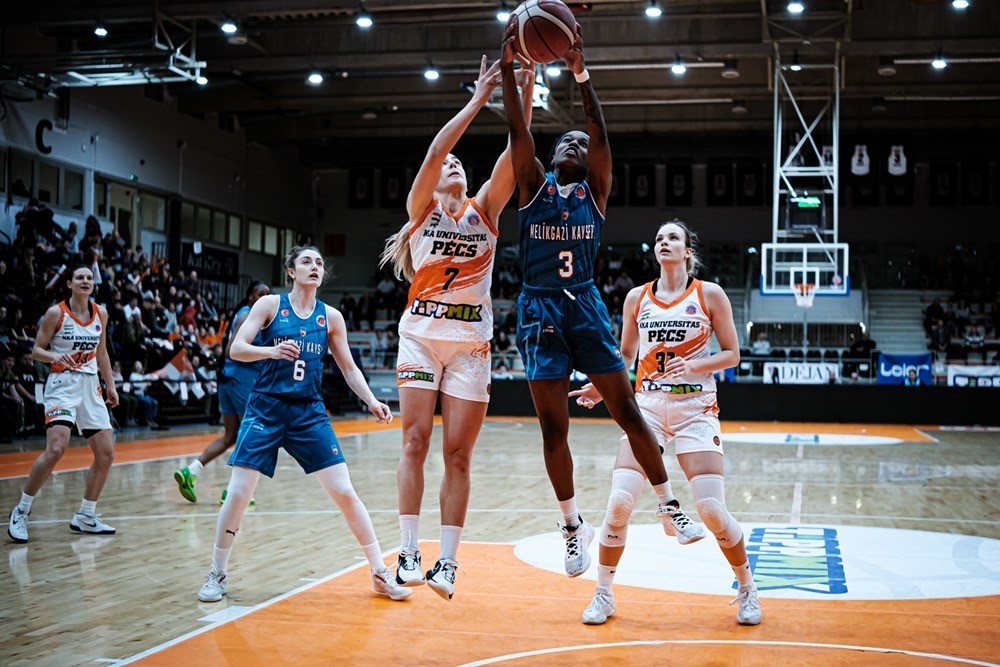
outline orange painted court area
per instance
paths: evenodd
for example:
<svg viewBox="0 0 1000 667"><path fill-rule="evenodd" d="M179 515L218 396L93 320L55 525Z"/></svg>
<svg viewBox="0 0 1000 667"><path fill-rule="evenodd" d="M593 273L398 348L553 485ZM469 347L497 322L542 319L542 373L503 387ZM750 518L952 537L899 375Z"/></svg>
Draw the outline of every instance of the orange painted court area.
<svg viewBox="0 0 1000 667"><path fill-rule="evenodd" d="M753 627L738 626L727 596L689 594L615 586L618 613L603 626L584 626L578 619L593 593L593 583L535 569L514 557L512 544L462 544L463 566L455 599L448 603L425 586L417 588L406 602L393 602L372 594L367 567L360 567L178 643L138 662L145 665L447 664L456 665L509 656L501 661L519 665L662 664L739 665L897 665L942 664L944 657L993 662L1000 653L1000 597L912 601L814 601L765 599L763 624ZM240 604L239 580L230 583L230 604ZM436 542L420 545L429 563L438 550ZM935 654L937 658L922 657L914 653ZM548 652L514 657L518 653Z"/></svg>

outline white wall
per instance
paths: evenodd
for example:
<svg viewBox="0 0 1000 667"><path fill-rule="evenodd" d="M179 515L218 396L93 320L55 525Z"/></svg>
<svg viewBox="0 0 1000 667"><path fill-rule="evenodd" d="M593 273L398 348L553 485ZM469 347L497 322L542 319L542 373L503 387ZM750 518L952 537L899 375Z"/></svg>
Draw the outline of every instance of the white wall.
<svg viewBox="0 0 1000 667"><path fill-rule="evenodd" d="M7 102L7 117L0 125L0 144L12 146L41 159L60 163L86 171L89 179L95 172L128 182L131 175L137 176L137 186L152 188L262 220L305 231L311 230L310 172L302 167L293 151L272 150L247 142L243 133L220 130L211 115L205 121L176 112L171 103L161 103L145 97L141 87L72 89L68 128L44 132L44 141L53 148L50 154L42 156L35 144L35 130L40 119L56 120L56 101L48 98L31 102ZM92 209L92 190L84 203L84 217Z"/></svg>

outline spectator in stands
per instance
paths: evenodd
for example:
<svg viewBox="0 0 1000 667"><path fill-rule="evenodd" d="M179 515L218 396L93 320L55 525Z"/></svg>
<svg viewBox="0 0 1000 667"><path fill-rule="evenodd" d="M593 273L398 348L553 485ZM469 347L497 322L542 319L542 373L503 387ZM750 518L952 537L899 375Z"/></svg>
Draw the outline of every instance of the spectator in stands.
<svg viewBox="0 0 1000 667"><path fill-rule="evenodd" d="M359 322L363 321L367 323L369 331L375 331L376 310L375 303L370 292L366 290L359 299L357 303L356 311Z"/></svg>
<svg viewBox="0 0 1000 667"><path fill-rule="evenodd" d="M863 359L870 360L872 352L877 348L876 342L870 338L867 332L863 332L855 340L849 350L849 356L854 359Z"/></svg>
<svg viewBox="0 0 1000 667"><path fill-rule="evenodd" d="M71 255L76 255L79 250L79 243L77 222L71 221L64 237L64 247L67 253Z"/></svg>
<svg viewBox="0 0 1000 667"><path fill-rule="evenodd" d="M910 367L907 372L907 376L903 378L903 386L920 386L924 384L922 380L919 378L918 373L916 368Z"/></svg>
<svg viewBox="0 0 1000 667"><path fill-rule="evenodd" d="M928 346L931 350L938 352L946 352L950 344L950 335L948 327L944 320L937 319L931 325L929 333L930 342Z"/></svg>
<svg viewBox="0 0 1000 667"><path fill-rule="evenodd" d="M924 324L925 329L929 336L932 327L936 321L944 321L946 315L945 310L941 304L940 297L935 297L932 302L925 311Z"/></svg>
<svg viewBox="0 0 1000 667"><path fill-rule="evenodd" d="M141 407L147 424L152 430L168 430L167 426L160 426L157 421L159 405L156 399L146 394L149 382L159 379L158 374L146 374L143 361L136 361L129 379L131 384L133 394Z"/></svg>
<svg viewBox="0 0 1000 667"><path fill-rule="evenodd" d="M501 358L491 375L492 379L497 380L510 380L515 379L513 375L502 358Z"/></svg>
<svg viewBox="0 0 1000 667"><path fill-rule="evenodd" d="M195 377L199 382L204 392L203 402L204 410L204 415L207 420L211 420L213 413L213 405L215 397L217 393L217 374L215 369L208 365L202 363L202 357L196 353L190 358L191 363L195 370Z"/></svg>
<svg viewBox="0 0 1000 667"><path fill-rule="evenodd" d="M983 320L976 320L968 325L965 330L964 342L967 353L980 353L984 352L986 329Z"/></svg>
<svg viewBox="0 0 1000 667"><path fill-rule="evenodd" d="M17 390L24 403L24 429L33 431L37 434L42 434L44 430L44 413L43 406L35 401L35 390L37 379L34 363L31 354L31 349L22 347L15 351L17 355L13 370L17 381Z"/></svg>
<svg viewBox="0 0 1000 667"><path fill-rule="evenodd" d="M769 356L771 352L771 345L765 332L761 332L751 346L751 353L755 356Z"/></svg>
<svg viewBox="0 0 1000 667"><path fill-rule="evenodd" d="M117 409L120 416L119 425L132 426L138 425L135 419L136 410L139 402L133 394L132 396L131 389L126 392L124 387L125 383L121 370L121 363L117 360L112 363L112 374L114 382L119 394L119 405Z"/></svg>
<svg viewBox="0 0 1000 667"><path fill-rule="evenodd" d="M339 309L344 316L346 325L348 331L355 331L359 329L359 319L358 315L357 302L349 292L344 292L339 304Z"/></svg>
<svg viewBox="0 0 1000 667"><path fill-rule="evenodd" d="M969 305L964 298L960 298L952 311L955 322L958 327L958 331L959 335L964 335L965 329L971 322L971 313Z"/></svg>
<svg viewBox="0 0 1000 667"><path fill-rule="evenodd" d="M10 349L5 345L0 347L0 442L10 442L11 437L21 429L24 423L25 406L23 398L18 390L19 383L13 370L14 362Z"/></svg>
<svg viewBox="0 0 1000 667"><path fill-rule="evenodd" d="M505 331L501 329L502 330L497 331L492 342L494 352L500 356L501 361L504 361L511 352L512 343Z"/></svg>

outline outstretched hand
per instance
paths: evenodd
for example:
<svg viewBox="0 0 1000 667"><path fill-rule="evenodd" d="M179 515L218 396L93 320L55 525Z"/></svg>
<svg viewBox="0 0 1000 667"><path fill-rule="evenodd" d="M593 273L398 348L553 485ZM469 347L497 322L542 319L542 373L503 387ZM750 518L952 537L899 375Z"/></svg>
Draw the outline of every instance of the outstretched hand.
<svg viewBox="0 0 1000 667"><path fill-rule="evenodd" d="M603 398L592 383L588 383L579 389L569 392L568 396L577 398L576 403L584 408L591 409L603 400Z"/></svg>
<svg viewBox="0 0 1000 667"><path fill-rule="evenodd" d="M488 60L486 55L482 55L480 73L475 82L475 89L474 96L479 97L488 98L494 89L500 85L502 81L500 73L500 61L496 61L487 67Z"/></svg>

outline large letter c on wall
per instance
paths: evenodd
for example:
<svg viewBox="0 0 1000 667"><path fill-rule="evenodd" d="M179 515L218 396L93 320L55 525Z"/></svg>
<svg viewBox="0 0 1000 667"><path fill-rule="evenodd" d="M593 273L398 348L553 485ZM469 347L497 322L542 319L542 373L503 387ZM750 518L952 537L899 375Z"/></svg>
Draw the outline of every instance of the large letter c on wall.
<svg viewBox="0 0 1000 667"><path fill-rule="evenodd" d="M53 130L53 125L51 121L47 119L42 119L37 123L35 134L35 138L36 148L43 154L50 154L52 151L52 147L45 144L43 134L44 132Z"/></svg>

